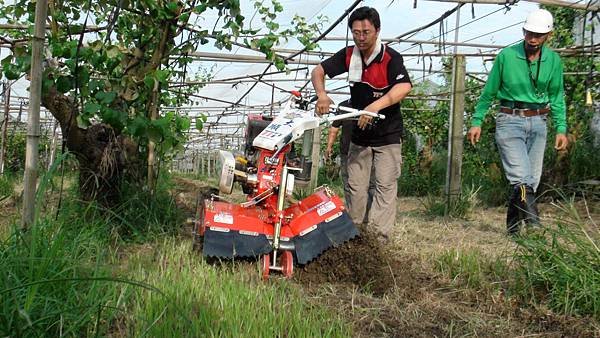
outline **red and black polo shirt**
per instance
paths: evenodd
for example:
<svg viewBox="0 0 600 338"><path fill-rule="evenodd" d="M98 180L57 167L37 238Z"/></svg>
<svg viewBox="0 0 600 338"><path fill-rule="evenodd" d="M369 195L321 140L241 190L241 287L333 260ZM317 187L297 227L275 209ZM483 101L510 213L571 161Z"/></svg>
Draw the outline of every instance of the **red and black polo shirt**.
<svg viewBox="0 0 600 338"><path fill-rule="evenodd" d="M363 109L384 95L395 85L399 83L411 83L408 73L403 63L403 57L396 51L383 45L381 51L375 59L368 65L363 62L361 82L351 83L350 89L352 106L357 109ZM399 102L384 109L379 112L387 117L383 120L378 120L369 128L362 130L355 125L352 135L352 142L361 146L380 146L400 143L403 131L403 124ZM321 63L327 76L331 78L348 71L354 46L350 46L341 50Z"/></svg>

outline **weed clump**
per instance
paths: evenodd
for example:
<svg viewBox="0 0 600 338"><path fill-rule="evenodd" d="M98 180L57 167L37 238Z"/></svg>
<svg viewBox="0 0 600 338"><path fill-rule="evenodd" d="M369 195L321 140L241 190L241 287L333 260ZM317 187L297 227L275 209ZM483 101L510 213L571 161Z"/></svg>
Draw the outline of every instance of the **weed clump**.
<svg viewBox="0 0 600 338"><path fill-rule="evenodd" d="M592 316L600 320L600 233L596 224L588 225L578 215L574 208L566 206L572 212L574 221L563 221L548 225L544 232L531 234L517 239L518 249L515 255L517 277L516 281L515 290L525 300L545 304L556 312L567 315L577 315Z"/></svg>

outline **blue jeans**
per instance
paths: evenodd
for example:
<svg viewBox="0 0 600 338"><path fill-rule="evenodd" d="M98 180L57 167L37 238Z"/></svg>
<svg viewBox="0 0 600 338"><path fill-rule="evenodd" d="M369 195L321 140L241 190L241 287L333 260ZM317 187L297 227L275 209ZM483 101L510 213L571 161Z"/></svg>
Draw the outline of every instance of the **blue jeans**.
<svg viewBox="0 0 600 338"><path fill-rule="evenodd" d="M547 115L541 115L530 117L524 117L502 113L498 113L496 120L496 129L495 138L501 157L502 162L506 177L511 185L524 184L531 187L536 191L540 181L547 135Z"/></svg>

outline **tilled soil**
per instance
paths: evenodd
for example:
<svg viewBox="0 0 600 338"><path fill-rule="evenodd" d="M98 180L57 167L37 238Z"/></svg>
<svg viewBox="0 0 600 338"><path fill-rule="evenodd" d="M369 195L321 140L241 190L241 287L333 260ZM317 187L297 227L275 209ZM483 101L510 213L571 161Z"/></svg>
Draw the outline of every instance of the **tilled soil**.
<svg viewBox="0 0 600 338"><path fill-rule="evenodd" d="M416 260L395 255L388 245L381 243L376 234L368 229L362 228L359 236L338 247L331 248L311 262L302 267L298 267L294 279L300 283L309 287L326 283L352 286L357 288L362 292L376 296L382 296L391 290L400 287L408 292L407 294L415 295L423 284L428 278L414 269L413 265Z"/></svg>

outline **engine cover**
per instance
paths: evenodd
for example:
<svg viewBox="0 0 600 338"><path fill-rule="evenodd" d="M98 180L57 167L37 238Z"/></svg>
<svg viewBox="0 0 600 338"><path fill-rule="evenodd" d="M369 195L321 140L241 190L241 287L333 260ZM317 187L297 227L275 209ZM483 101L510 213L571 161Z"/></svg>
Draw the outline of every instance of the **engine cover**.
<svg viewBox="0 0 600 338"><path fill-rule="evenodd" d="M219 150L219 156L217 162L217 173L220 173L219 180L219 188L220 192L227 194L231 194L233 187L235 172L235 159L232 153L227 151Z"/></svg>
<svg viewBox="0 0 600 338"><path fill-rule="evenodd" d="M302 136L306 130L316 129L320 123L320 119L314 115L314 113L297 109L289 109L284 111L276 118L254 139L253 144L254 147L275 151L280 149Z"/></svg>

